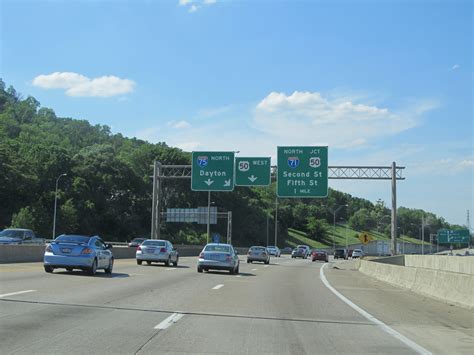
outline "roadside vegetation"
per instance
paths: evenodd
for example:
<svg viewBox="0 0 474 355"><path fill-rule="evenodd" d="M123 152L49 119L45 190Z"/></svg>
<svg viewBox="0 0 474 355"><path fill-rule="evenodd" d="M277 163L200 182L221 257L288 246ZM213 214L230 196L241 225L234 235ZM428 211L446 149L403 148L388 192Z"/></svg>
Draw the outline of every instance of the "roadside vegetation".
<svg viewBox="0 0 474 355"><path fill-rule="evenodd" d="M0 80L0 229L12 226L34 229L41 237L51 237L56 179L62 174L68 174L58 183L58 204L56 234L66 233L97 234L110 241L126 241L139 236L149 236L151 214L152 172L151 165L155 159L164 164L190 164L191 154L162 142L156 144L112 133L109 127L102 125L91 125L88 121L57 117L53 109L42 107L34 97L24 97L12 87L6 88L5 83ZM349 243L357 242L357 231L372 231L375 238L386 239L390 233L390 212L383 200L373 202L330 189L328 199L279 199L278 215L279 246L306 244L316 247L332 245L334 239L338 245L345 245L346 232ZM233 241L234 245L265 244L267 235L274 237L275 183L268 188L254 188L236 187L233 193L212 193L212 200L220 211L233 211ZM169 208L194 208L207 205L207 192L191 192L189 180L167 180L163 182L162 212ZM405 235L407 241L415 241L419 239L422 214L430 222L425 231L426 239L440 228L458 228L447 223L443 218L422 210L399 207L398 212L399 233ZM205 242L206 226L187 223L162 223L162 236L178 244L201 244ZM226 236L227 220L219 220L219 224L212 227L212 231ZM335 208L337 210L335 232L333 224Z"/></svg>

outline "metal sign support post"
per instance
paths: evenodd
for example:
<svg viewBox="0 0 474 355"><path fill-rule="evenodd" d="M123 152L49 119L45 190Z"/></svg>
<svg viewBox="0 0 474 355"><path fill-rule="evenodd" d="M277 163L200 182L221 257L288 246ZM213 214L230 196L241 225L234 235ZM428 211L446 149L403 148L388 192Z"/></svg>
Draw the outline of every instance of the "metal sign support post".
<svg viewBox="0 0 474 355"><path fill-rule="evenodd" d="M278 224L278 197L276 197L275 200L275 236L274 234L275 244L273 245L277 246L277 242Z"/></svg>
<svg viewBox="0 0 474 355"><path fill-rule="evenodd" d="M397 170L395 162L392 162L392 180L392 199L391 222L391 255L397 255L397 211L396 190Z"/></svg>
<svg viewBox="0 0 474 355"><path fill-rule="evenodd" d="M160 204L161 182L160 175L161 165L158 161L154 161L153 189L152 204L152 212L151 235L151 239L160 239L160 220L159 222L160 214L159 212L160 208Z"/></svg>
<svg viewBox="0 0 474 355"><path fill-rule="evenodd" d="M232 211L228 211L227 214L227 242L228 244L232 244Z"/></svg>
<svg viewBox="0 0 474 355"><path fill-rule="evenodd" d="M211 193L212 192L208 191L208 202L207 219L207 243L209 243L210 237L210 209L211 197Z"/></svg>
<svg viewBox="0 0 474 355"><path fill-rule="evenodd" d="M424 222L425 224L424 220L424 216L422 216L422 231L421 229L422 238L421 236L422 241L421 239L422 245L422 255L424 255L424 226L425 228Z"/></svg>

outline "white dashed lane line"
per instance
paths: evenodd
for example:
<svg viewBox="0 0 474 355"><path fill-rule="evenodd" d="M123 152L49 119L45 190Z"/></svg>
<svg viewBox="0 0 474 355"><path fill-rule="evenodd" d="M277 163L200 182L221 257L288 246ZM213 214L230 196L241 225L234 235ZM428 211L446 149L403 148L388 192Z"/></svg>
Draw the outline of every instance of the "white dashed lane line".
<svg viewBox="0 0 474 355"><path fill-rule="evenodd" d="M223 287L225 285L221 284L218 284L220 285L217 285L211 289L216 290L217 290Z"/></svg>
<svg viewBox="0 0 474 355"><path fill-rule="evenodd" d="M174 313L153 328L155 329L162 330L166 329L170 326L175 323L184 316L184 314L178 313Z"/></svg>
<svg viewBox="0 0 474 355"><path fill-rule="evenodd" d="M0 298L2 298L12 296L23 294L27 293L36 292L36 290L23 290L25 291L11 292L13 293L0 294Z"/></svg>

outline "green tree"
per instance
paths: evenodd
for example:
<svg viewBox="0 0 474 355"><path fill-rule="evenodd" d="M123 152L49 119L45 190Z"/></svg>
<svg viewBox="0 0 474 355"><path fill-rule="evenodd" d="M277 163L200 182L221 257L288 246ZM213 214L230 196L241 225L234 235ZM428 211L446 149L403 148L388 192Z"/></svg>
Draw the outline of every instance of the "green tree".
<svg viewBox="0 0 474 355"><path fill-rule="evenodd" d="M318 219L314 216L310 216L307 220L306 230L308 231L308 236L312 239L319 241L323 241L327 238L329 229L330 227L326 220L322 219Z"/></svg>

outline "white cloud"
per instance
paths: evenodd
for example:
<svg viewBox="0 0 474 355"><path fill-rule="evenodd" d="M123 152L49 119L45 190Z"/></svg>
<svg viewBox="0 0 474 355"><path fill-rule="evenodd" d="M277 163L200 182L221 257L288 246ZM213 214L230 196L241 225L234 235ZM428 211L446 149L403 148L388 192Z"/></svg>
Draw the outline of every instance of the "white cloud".
<svg viewBox="0 0 474 355"><path fill-rule="evenodd" d="M403 113L392 112L387 108L357 103L344 98L327 99L317 92L295 92L289 96L284 93L272 92L257 104L253 121L254 127L279 141L297 142L308 145L326 143L333 147L340 148L347 148L369 143L373 140L397 134L419 125L419 118L421 114L434 108L435 104L427 105L423 103Z"/></svg>
<svg viewBox="0 0 474 355"><path fill-rule="evenodd" d="M136 85L134 81L128 79L124 79L114 76L104 76L91 79L81 74L70 72L56 72L46 75L40 75L34 78L32 83L35 86L47 89L65 89L66 95L76 97L108 97L120 95L133 92L135 85Z"/></svg>
<svg viewBox="0 0 474 355"><path fill-rule="evenodd" d="M191 127L191 125L189 122L182 120L175 122L177 121L168 122L168 126L174 129L187 129Z"/></svg>
<svg viewBox="0 0 474 355"><path fill-rule="evenodd" d="M195 12L204 6L208 6L213 5L217 3L217 0L179 0L178 3L179 6L188 7L188 12L192 13Z"/></svg>
<svg viewBox="0 0 474 355"><path fill-rule="evenodd" d="M457 64L453 65L454 66L450 69L452 70L455 70L460 68L460 65L458 64Z"/></svg>
<svg viewBox="0 0 474 355"><path fill-rule="evenodd" d="M424 159L418 162L410 164L407 164L407 169L409 166L411 175L432 176L451 176L459 174L467 171L474 172L474 158L450 157L446 158L433 159Z"/></svg>

